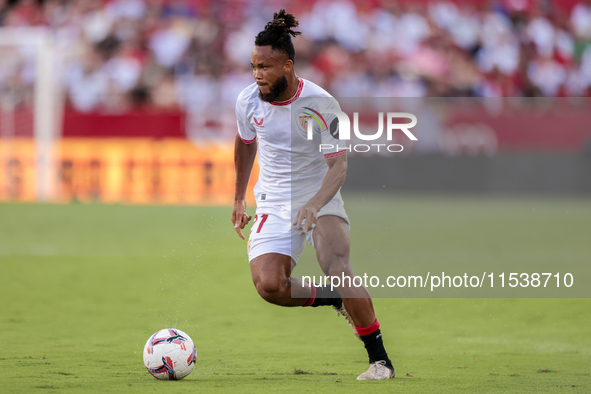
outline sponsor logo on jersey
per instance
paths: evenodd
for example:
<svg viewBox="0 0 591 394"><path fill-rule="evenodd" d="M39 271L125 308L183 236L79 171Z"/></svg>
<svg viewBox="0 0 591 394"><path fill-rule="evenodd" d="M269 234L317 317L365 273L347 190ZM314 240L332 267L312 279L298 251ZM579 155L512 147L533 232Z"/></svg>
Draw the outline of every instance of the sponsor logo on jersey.
<svg viewBox="0 0 591 394"><path fill-rule="evenodd" d="M256 117L253 116L254 121L257 126L264 127L263 124L264 118L260 118L260 121L258 121Z"/></svg>

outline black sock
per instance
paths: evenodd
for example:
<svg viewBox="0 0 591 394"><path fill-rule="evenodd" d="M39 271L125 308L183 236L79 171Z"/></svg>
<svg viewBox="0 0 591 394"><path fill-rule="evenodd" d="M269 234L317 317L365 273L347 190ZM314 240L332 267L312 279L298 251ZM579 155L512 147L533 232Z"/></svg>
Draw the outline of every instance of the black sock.
<svg viewBox="0 0 591 394"><path fill-rule="evenodd" d="M331 306L340 307L342 304L342 300L339 294L336 290L332 289L328 286L323 287L319 285L314 285L316 289L316 296L310 307L327 306Z"/></svg>
<svg viewBox="0 0 591 394"><path fill-rule="evenodd" d="M388 368L394 369L390 359L389 359L383 344L382 335L379 329L371 334L364 336L360 336L363 342L368 353L369 361L370 364L378 361L385 360Z"/></svg>

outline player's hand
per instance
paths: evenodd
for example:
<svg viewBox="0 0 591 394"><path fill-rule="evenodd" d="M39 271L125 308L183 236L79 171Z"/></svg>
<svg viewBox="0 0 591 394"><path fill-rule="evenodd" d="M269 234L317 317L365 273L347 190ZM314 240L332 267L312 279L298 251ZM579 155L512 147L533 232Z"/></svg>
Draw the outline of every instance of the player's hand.
<svg viewBox="0 0 591 394"><path fill-rule="evenodd" d="M235 230L240 237L244 240L245 238L241 230L247 225L252 218L252 215L249 216L245 213L246 209L246 200L239 200L234 202L234 205L231 219Z"/></svg>
<svg viewBox="0 0 591 394"><path fill-rule="evenodd" d="M303 235L316 226L318 210L312 203L307 203L299 210L296 220L293 224L298 229L302 229L298 235ZM303 229L302 227L302 223L304 223Z"/></svg>

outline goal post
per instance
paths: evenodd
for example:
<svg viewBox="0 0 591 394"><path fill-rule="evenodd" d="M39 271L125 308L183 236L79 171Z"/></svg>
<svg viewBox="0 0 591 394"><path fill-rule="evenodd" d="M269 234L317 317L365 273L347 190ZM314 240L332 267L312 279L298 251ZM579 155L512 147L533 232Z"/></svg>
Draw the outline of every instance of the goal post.
<svg viewBox="0 0 591 394"><path fill-rule="evenodd" d="M4 146L0 150L0 171L5 172L0 178L0 186L5 189L0 198L19 201L33 199L40 202L50 201L55 194L56 176L56 141L61 137L60 125L63 109L58 62L55 41L50 29L39 27L25 27L23 28L0 28L0 144ZM28 137L33 143L32 153L33 167L30 171L20 169L19 175L13 175L11 166L15 163L26 167L26 159L19 157L26 148L16 149L17 145L21 146ZM12 196L4 191L15 189L15 182L20 185L24 182L31 182L29 195L23 190Z"/></svg>

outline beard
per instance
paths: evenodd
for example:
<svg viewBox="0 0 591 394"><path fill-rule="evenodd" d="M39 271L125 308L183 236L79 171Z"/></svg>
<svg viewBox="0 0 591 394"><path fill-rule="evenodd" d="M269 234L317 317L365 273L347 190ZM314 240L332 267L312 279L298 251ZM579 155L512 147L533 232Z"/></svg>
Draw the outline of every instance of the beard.
<svg viewBox="0 0 591 394"><path fill-rule="evenodd" d="M268 102L272 102L277 101L282 94L287 90L288 86L288 81L285 75L281 76L283 77L279 77L275 84L270 87L270 93L263 94L259 89L259 98L263 101Z"/></svg>

